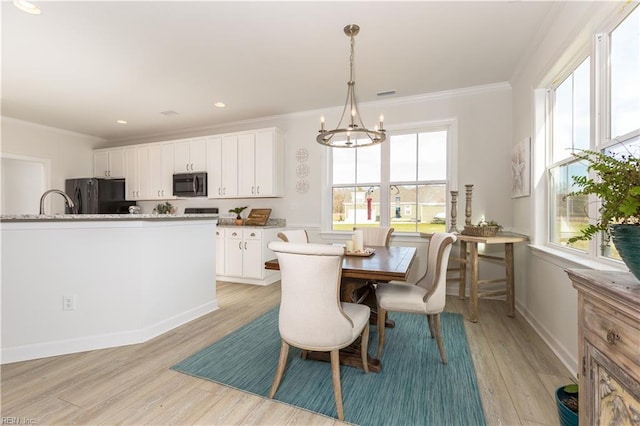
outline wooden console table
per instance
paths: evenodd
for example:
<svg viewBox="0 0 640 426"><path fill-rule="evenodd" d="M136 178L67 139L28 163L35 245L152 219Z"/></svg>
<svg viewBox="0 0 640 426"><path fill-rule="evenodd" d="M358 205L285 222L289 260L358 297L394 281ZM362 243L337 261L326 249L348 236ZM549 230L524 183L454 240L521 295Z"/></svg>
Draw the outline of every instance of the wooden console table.
<svg viewBox="0 0 640 426"><path fill-rule="evenodd" d="M580 425L607 425L611 424L628 425L637 424L640 405L640 283L630 272L614 271L601 271L578 269L568 269L567 273L578 293L578 343L580 366L579 419Z"/></svg>
<svg viewBox="0 0 640 426"><path fill-rule="evenodd" d="M460 275L459 298L464 300L466 293L467 264L469 267L470 298L469 321L478 322L478 299L484 297L490 297L502 295L506 295L507 308L509 317L514 317L515 313L514 276L514 244L528 241L528 237L523 235L503 233L493 237L479 237L460 234L455 234L460 245L459 257L450 257L450 260L461 264ZM501 261L505 262L505 278L486 280L479 280L479 258ZM492 256L478 253L478 243L490 245L500 244L504 245L505 257ZM478 287L483 284L491 284L505 281L505 289L481 292ZM420 233L421 237L430 239L433 234L429 233Z"/></svg>

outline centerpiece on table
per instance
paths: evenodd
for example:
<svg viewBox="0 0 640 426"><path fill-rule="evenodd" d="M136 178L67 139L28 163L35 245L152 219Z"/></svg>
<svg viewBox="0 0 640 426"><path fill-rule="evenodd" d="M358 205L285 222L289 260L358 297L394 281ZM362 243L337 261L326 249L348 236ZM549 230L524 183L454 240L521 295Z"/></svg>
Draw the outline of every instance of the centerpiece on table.
<svg viewBox="0 0 640 426"><path fill-rule="evenodd" d="M574 243L580 240L591 240L597 233L604 232L608 244L610 236L624 263L636 277L640 280L640 156L635 156L630 153L626 154L616 153L609 155L599 152L588 150L580 150L573 153L574 158L582 160L588 164L587 170L595 172L596 179L585 176L571 176L579 190L569 193L566 197L592 194L600 198L599 217L597 221L580 230L580 235L569 238L568 243Z"/></svg>
<svg viewBox="0 0 640 426"><path fill-rule="evenodd" d="M461 233L465 235L480 237L491 237L495 236L499 231L503 229L502 225L493 220L486 222L483 216L477 225L465 225L464 229Z"/></svg>

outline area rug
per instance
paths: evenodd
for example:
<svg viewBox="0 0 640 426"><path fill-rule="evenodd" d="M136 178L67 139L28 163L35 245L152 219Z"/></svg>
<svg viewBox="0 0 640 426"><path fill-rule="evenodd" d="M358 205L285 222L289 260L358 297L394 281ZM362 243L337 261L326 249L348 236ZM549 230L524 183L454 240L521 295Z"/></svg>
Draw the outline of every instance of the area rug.
<svg viewBox="0 0 640 426"><path fill-rule="evenodd" d="M442 365L435 339L431 340L425 316L391 312L390 318L396 320L396 327L386 331L381 372L365 374L361 369L345 366L341 366L341 376L345 421L353 424L368 425L486 425L474 368L461 315L444 312L441 317L443 338L448 360L448 365ZM268 398L278 361L281 340L278 332L278 307L177 364L172 369ZM274 399L332 417L337 417L329 362L302 360L298 348L291 347L285 374ZM371 325L369 354L376 352L377 344L376 327Z"/></svg>

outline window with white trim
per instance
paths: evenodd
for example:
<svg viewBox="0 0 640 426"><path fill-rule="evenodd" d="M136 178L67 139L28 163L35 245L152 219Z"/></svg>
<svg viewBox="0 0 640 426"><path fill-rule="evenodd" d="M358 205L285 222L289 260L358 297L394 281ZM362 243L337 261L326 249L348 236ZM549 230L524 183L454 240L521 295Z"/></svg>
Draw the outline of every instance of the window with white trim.
<svg viewBox="0 0 640 426"><path fill-rule="evenodd" d="M583 196L564 197L574 189L572 176L587 175L587 167L584 163L576 161L571 154L571 149L588 149L611 153L640 156L640 62L640 8L637 7L609 32L595 35L594 56L584 59L566 75L558 76L559 83L551 86L547 92L547 183L549 230L548 243L579 251L590 257L619 258L614 246L604 244L603 235L593 241L579 241L567 247L566 243L569 238L579 234L579 230L597 218L598 200L594 197Z"/></svg>
<svg viewBox="0 0 640 426"><path fill-rule="evenodd" d="M447 193L448 147L449 127L438 127L390 133L385 144L356 148L333 148L329 155L331 170L330 176L332 217L330 231L351 231L353 227L380 226L392 226L396 233L436 232L445 230Z"/></svg>

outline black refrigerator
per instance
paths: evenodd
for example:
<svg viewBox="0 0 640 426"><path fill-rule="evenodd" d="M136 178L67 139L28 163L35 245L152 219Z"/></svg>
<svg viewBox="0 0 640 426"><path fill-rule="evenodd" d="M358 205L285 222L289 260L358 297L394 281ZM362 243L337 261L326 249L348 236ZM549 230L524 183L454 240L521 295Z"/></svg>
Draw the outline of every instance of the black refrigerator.
<svg viewBox="0 0 640 426"><path fill-rule="evenodd" d="M80 214L120 214L129 213L128 208L137 204L134 202L125 200L125 179L118 179L78 178L80 179L67 179L65 182L65 191L72 199L75 205L72 212L67 206L67 213Z"/></svg>

